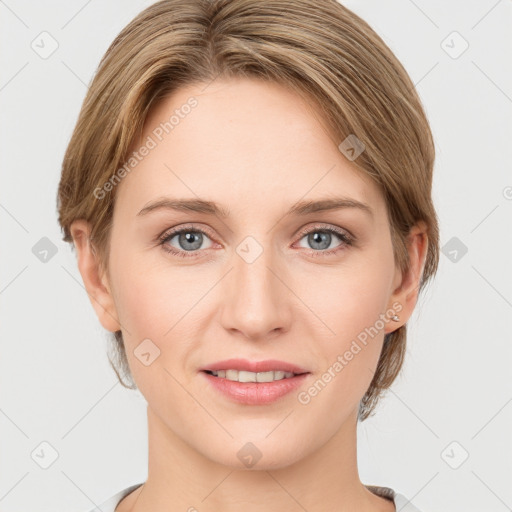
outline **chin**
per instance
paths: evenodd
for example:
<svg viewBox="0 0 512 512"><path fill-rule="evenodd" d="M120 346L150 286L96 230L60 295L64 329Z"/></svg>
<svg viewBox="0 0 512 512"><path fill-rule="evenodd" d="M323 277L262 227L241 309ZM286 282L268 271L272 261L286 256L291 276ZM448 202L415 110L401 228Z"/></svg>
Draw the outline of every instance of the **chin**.
<svg viewBox="0 0 512 512"><path fill-rule="evenodd" d="M212 461L234 469L254 471L261 470L275 470L285 468L297 462L304 454L297 450L297 443L293 442L288 446L284 445L277 437L273 441L267 440L256 441L240 440L233 440L228 446L220 447L223 453L216 453L204 454Z"/></svg>

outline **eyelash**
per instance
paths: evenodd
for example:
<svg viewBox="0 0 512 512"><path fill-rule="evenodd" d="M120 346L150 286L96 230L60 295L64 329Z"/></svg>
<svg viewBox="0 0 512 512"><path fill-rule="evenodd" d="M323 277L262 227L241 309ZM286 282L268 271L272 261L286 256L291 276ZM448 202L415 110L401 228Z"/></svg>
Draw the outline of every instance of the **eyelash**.
<svg viewBox="0 0 512 512"><path fill-rule="evenodd" d="M336 235L340 238L342 244L339 246L329 250L310 250L313 257L329 256L337 253L338 251L343 250L348 246L352 246L354 243L354 238L338 228L322 226L315 226L312 228L304 230L299 233L299 241L306 235L317 232L325 232ZM212 238L209 233L201 229L191 226L172 231L168 231L159 237L159 243L165 251L173 255L184 258L191 257L195 257L199 250L189 252L177 250L166 243L175 236L185 232L189 232L200 233L209 237Z"/></svg>

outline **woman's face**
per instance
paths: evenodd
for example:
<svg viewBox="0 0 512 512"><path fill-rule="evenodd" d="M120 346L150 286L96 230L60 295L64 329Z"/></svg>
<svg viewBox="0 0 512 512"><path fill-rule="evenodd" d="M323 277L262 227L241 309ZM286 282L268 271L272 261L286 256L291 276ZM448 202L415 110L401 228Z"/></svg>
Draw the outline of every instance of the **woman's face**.
<svg viewBox="0 0 512 512"><path fill-rule="evenodd" d="M240 79L188 86L177 91L151 111L141 138L132 148L140 155L117 187L109 264L111 290L133 376L154 417L169 431L210 460L243 468L242 454L255 449L246 443L251 442L263 456L257 467L284 467L316 451L346 425L355 423L358 406L373 377L385 334L398 327L389 318L400 310L393 292L402 279L395 267L385 203L377 187L354 168L318 120L297 95L279 85ZM266 384L266 391L243 398L245 388L259 384L239 384L242 395L225 395L204 371L218 361L237 358L252 361L279 360L295 365L309 373L299 378L293 390L271 401L261 397L283 385ZM367 208L349 206L315 211L314 203L342 199L366 204ZM189 207L171 208L164 203L190 201ZM216 205L220 212L212 213L213 206L196 208L202 200Z"/></svg>

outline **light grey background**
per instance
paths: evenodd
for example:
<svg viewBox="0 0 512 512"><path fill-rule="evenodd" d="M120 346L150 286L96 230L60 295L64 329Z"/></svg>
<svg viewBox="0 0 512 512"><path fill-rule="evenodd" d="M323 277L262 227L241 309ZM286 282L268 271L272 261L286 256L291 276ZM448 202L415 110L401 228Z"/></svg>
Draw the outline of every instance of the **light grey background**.
<svg viewBox="0 0 512 512"><path fill-rule="evenodd" d="M422 298L409 325L409 351L403 372L380 405L376 415L359 426L360 477L364 483L389 486L408 497L423 512L483 511L496 512L512 511L512 345L511 341L512 295L512 78L512 1L353 0L342 2L370 23L402 61L417 87L430 120L437 147L434 196L441 224L441 244L444 248L437 279ZM107 362L106 335L95 316L83 286L73 253L62 240L56 217L56 194L61 162L87 88L102 55L116 34L151 1L134 0L44 1L0 0L0 144L0 255L0 512L86 510L128 485L145 480L147 457L145 402L140 393L121 388ZM36 255L43 236L52 241L58 251L44 263ZM55 52L43 59L40 53L51 49L52 38L59 44ZM39 465L50 462L52 449L59 455L46 470ZM466 40L470 47L457 56Z"/></svg>

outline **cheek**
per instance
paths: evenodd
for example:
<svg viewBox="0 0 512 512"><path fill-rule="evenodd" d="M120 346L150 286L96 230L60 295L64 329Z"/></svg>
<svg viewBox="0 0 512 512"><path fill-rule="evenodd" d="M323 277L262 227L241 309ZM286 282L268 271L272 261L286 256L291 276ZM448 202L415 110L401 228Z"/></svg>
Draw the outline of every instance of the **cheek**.
<svg viewBox="0 0 512 512"><path fill-rule="evenodd" d="M163 268L159 262L143 263L140 258L136 265L134 259L131 263L127 258L116 268L116 305L119 319L123 328L123 338L131 372L139 390L152 403L163 402L155 408L165 410L171 404L181 403L184 398L181 390L172 377L176 374L175 367L180 368L187 355L187 327L195 312L192 304L197 303L199 290L179 273L168 268ZM166 395L160 392L166 388ZM172 399L164 400L170 395Z"/></svg>
<svg viewBox="0 0 512 512"><path fill-rule="evenodd" d="M208 294L217 276L211 276L211 270L199 271L192 266L185 268L171 265L163 256L157 257L143 255L134 255L131 259L127 257L120 261L116 269L116 304L119 320L127 334L123 334L127 350L133 352L143 340L149 339L159 348L161 357L157 362L166 366L178 365L181 360L186 357L194 332L192 326L198 326L201 322L201 318L207 316ZM171 346L172 354L165 353Z"/></svg>
<svg viewBox="0 0 512 512"><path fill-rule="evenodd" d="M301 287L300 296L304 298L304 302L315 312L323 323L321 332L325 333L327 338L334 337L340 340L346 340L355 337L366 328L376 325L382 328L381 322L377 322L380 314L386 311L389 299L391 274L389 266L384 257L381 261L365 258L365 261L354 265L341 265L337 268L325 268L311 279L303 279L297 284Z"/></svg>
<svg viewBox="0 0 512 512"><path fill-rule="evenodd" d="M327 374L325 379L336 383L330 387L331 393L335 393L339 400L346 400L349 395L355 400L359 400L369 386L381 352L386 322L381 315L386 312L389 299L390 283L393 261L381 253L379 258L367 258L355 265L342 265L338 268L323 269L313 280L303 280L298 294L316 315L309 315L311 327L309 334L315 341L314 350L318 360L323 362L323 368L319 368L320 373L330 372L331 378Z"/></svg>
<svg viewBox="0 0 512 512"><path fill-rule="evenodd" d="M118 309L120 320L130 333L132 343L140 342L140 338L151 338L158 344L172 335L179 325L180 318L184 317L190 307L193 298L198 299L198 290L190 281L186 283L180 282L184 279L172 279L172 270L158 274L153 270L147 273L135 273L128 276L119 286L120 297Z"/></svg>

